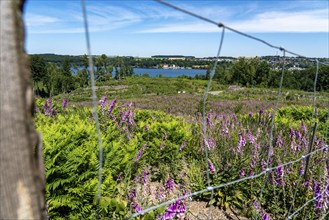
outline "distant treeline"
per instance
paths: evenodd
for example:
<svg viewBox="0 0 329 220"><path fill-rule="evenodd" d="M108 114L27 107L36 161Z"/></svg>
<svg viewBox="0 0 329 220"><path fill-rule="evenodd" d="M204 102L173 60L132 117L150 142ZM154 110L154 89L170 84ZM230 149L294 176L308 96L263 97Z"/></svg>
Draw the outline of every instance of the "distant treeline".
<svg viewBox="0 0 329 220"><path fill-rule="evenodd" d="M34 88L37 94L41 96L46 96L69 92L77 88L88 86L90 78L88 59L87 55L79 56L66 56L50 54L44 54L42 55L30 55L31 70L34 83ZM274 62L259 58L247 58L241 57L233 61L222 60L217 67L214 76L214 80L221 84L228 85L237 85L249 87L278 87L280 82L282 72L281 69L282 63L278 60ZM104 54L100 56L94 56L95 77L97 81L106 81L112 79L121 80L134 75L133 67L148 68L164 65L174 65L182 67L189 67L198 66L207 69L207 75L196 75L194 79L209 80L213 63L212 59L206 60L199 60L195 59L187 60L175 60L146 58L140 59L132 57L108 57ZM298 63L299 66L308 66L308 68L287 69L289 66L296 65L292 62L285 64L283 87L291 89L313 91L313 85L316 71L315 64L306 60L307 63ZM329 65L320 65L318 78L316 86L317 91L329 91ZM72 68L78 71L73 75ZM193 79L190 76L185 78Z"/></svg>
<svg viewBox="0 0 329 220"><path fill-rule="evenodd" d="M282 63L271 63L265 60L258 58L248 58L240 57L232 63L229 62L218 65L215 72L213 79L221 84L228 85L237 85L249 87L270 87L275 88L279 86L282 73ZM308 91L313 91L316 71L315 62L311 63L307 63L308 68L302 69L288 69L288 65L285 66L283 85L284 88ZM329 65L320 65L318 75L316 86L317 91L329 91ZM194 78L208 80L210 77L212 66L209 66L206 75L196 75Z"/></svg>
<svg viewBox="0 0 329 220"><path fill-rule="evenodd" d="M189 68L187 67L198 69L198 68L202 69L206 69L208 65L212 64L214 58L204 59L198 59L191 56L183 56L179 57L175 56L165 56L154 58L137 58L129 56L123 56L119 58L128 66L132 66L136 68L161 68L165 65L171 66L175 65L177 67L182 67ZM30 56L37 56L42 57L45 62L50 62L59 65L65 60L69 59L72 66L82 66L84 65L82 60L85 55L73 56L66 55L48 54L33 54ZM115 65L119 56L113 57L109 57L104 54L99 56L93 56L94 60L100 57L105 56L109 65ZM187 59L177 59L182 57ZM175 59L167 59L170 57Z"/></svg>

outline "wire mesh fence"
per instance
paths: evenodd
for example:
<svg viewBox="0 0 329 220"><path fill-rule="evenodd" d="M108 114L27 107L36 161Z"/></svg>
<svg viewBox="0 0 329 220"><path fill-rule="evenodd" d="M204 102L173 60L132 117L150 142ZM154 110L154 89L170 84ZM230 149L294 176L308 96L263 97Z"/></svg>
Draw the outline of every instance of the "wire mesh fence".
<svg viewBox="0 0 329 220"><path fill-rule="evenodd" d="M167 2L160 0L155 1L159 3L172 8L176 10L217 26L221 31L218 52L214 59L213 67L210 73L210 79L203 95L202 110L202 135L205 158L205 165L207 181L207 187L201 190L189 193L182 196L177 196L173 199L161 203L150 207L144 208L128 217L128 219L134 218L145 214L151 211L177 202L191 197L211 192L209 201L213 200L216 190L239 183L256 179L265 175L261 189L254 202L260 204L266 187L272 180L271 172L283 170L284 168L299 162L306 162L306 167L302 176L301 174L296 182L300 183L307 180L308 165L310 157L317 153L325 154L328 160L328 145L324 143L314 151L312 147L314 140L314 136L316 132L316 124L314 125L313 133L309 133L310 138L313 135L309 142L309 153L303 155L292 160L283 163L277 166L271 166L271 158L273 154L274 135L273 133L276 126L275 120L277 111L279 107L282 94L282 86L285 76L284 76L286 69L285 64L286 54L305 58L315 63L316 71L314 82L312 118L316 119L316 85L318 78L319 65L329 65L325 62L320 62L316 59L310 58L299 54L256 37L232 28L220 22L217 22ZM208 135L207 114L206 105L211 84L216 71L221 54L221 50L224 43L225 31L230 31L263 44L271 48L280 50L282 52L281 75L278 92L277 92L275 105L273 110L270 114L269 138L267 151L266 162L263 171L252 175L217 185L211 185L210 175L211 169L211 163L208 156L210 145ZM293 219L305 209L311 203L317 201L321 198L323 202L329 198L327 182L320 181L321 188L314 197L306 201L299 207L295 207L295 203L297 194L297 189L294 191L293 200L288 213L286 213L286 219ZM86 12L85 0L81 0L85 25L86 37L89 59L89 66L93 66L91 55L90 43L88 29L88 22ZM98 137L100 152L99 159L100 161L98 191L98 204L101 204L101 192L102 170L102 141L100 135ZM95 91L94 78L92 73L91 80L94 108L94 113L97 119L97 107ZM212 219L211 207L208 214L208 219ZM264 215L255 217L261 217L268 220L268 216ZM323 214L322 218L325 219L329 212ZM328 141L327 135L328 129L326 127L326 141ZM99 128L98 123L96 123L98 134L99 134ZM329 111L328 116L329 119Z"/></svg>

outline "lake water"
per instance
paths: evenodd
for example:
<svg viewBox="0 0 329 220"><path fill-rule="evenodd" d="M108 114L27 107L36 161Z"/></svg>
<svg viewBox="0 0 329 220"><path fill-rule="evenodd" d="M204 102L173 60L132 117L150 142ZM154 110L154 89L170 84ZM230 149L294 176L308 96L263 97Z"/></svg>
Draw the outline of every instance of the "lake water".
<svg viewBox="0 0 329 220"><path fill-rule="evenodd" d="M179 76L185 75L186 76L193 77L198 74L199 75L205 75L207 70L203 69L162 69L142 68L134 68L134 74L141 75L145 74L146 73L151 77L155 77L161 75L165 77L170 77L175 78ZM74 75L77 74L77 69L72 68L72 71ZM113 73L112 71L113 76L115 75L115 71L113 68ZM82 69L82 67L79 67L78 70Z"/></svg>
<svg viewBox="0 0 329 220"><path fill-rule="evenodd" d="M202 69L159 69L141 68L134 68L134 74L141 75L145 74L146 73L151 77L155 77L161 75L165 77L170 77L175 78L183 75L193 77L198 74L199 75L204 75L206 74L206 70Z"/></svg>

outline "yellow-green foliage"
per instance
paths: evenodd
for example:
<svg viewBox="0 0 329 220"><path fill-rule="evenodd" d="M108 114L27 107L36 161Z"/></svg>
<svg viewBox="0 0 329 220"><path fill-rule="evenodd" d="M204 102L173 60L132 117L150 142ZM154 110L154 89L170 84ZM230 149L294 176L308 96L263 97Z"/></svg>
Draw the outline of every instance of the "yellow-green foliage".
<svg viewBox="0 0 329 220"><path fill-rule="evenodd" d="M302 122L309 128L314 126L315 122L318 122L317 132L318 131L324 138L327 127L329 127L328 109L322 108L317 108L314 113L314 118L312 119L313 110L313 106L293 106L289 107L283 107L279 109L278 110L276 116L276 120L275 120L278 125L286 127L292 127L296 128L300 126Z"/></svg>
<svg viewBox="0 0 329 220"><path fill-rule="evenodd" d="M52 219L78 219L95 218L97 207L97 190L99 163L98 159L99 149L94 120L90 108L74 108L66 111L54 104L57 113L56 116L46 116L42 113L35 114L36 129L42 133L46 176L46 199L49 204L49 214ZM156 166L160 163L176 169L183 155L179 150L181 143L190 139L189 125L180 118L159 112L135 110L135 123L133 127L122 121L117 108L112 119L106 114L100 113L100 120L103 149L102 198L100 205L101 216L121 217L127 214L126 188L122 192L122 186L117 183L117 178L120 173L126 185L134 175L145 167ZM144 153L138 162L133 161L144 144L147 146ZM166 171L159 171L159 176L164 176ZM162 138L165 132L168 138ZM146 124L149 128L148 132L145 128ZM159 148L163 141L163 149ZM40 108L42 103L38 102Z"/></svg>

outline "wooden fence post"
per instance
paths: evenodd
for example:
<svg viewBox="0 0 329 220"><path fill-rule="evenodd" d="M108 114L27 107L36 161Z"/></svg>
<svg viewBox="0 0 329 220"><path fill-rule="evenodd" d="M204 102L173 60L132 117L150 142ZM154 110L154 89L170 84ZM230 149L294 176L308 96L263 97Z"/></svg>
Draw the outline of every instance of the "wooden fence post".
<svg viewBox="0 0 329 220"><path fill-rule="evenodd" d="M38 144L38 136L36 132L32 118L34 103L31 79L28 61L28 57L24 51L24 26L22 18L22 13L24 0L1 0L0 3L0 69L0 219L45 219L44 190L44 173L42 155L41 149L36 147Z"/></svg>

